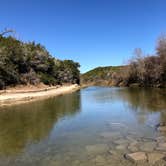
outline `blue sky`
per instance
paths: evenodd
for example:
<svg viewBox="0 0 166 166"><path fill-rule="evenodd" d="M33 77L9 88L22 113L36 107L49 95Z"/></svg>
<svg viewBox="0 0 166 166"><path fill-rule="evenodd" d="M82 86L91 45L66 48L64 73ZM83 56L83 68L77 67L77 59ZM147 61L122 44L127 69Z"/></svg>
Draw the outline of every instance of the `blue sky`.
<svg viewBox="0 0 166 166"><path fill-rule="evenodd" d="M0 12L0 29L7 27L15 29L17 32L17 36L22 40L29 41L33 40L42 44L48 49L51 54L60 59L70 59L77 61L81 64L81 72L84 72L95 67L100 66L120 65L125 63L132 55L134 48L142 48L145 53L153 53L156 45L157 37L162 33L166 32L166 0L4 0L0 0L1 7Z"/></svg>

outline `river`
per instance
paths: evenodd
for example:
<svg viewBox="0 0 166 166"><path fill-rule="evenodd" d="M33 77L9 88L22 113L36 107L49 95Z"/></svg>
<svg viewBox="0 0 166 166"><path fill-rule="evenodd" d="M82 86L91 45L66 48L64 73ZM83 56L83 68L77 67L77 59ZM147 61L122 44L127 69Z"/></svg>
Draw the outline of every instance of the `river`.
<svg viewBox="0 0 166 166"><path fill-rule="evenodd" d="M0 166L78 166L113 165L111 166L133 165L133 163L125 157L126 154L139 151L143 151L147 153L155 152L164 153L156 150L157 144L156 139L162 136L166 138L166 132L157 131L156 125L162 122L166 122L166 91L162 89L112 88L106 87L99 87L89 87L73 93L47 99L19 105L4 107L0 107ZM163 159L161 165L166 163Z"/></svg>

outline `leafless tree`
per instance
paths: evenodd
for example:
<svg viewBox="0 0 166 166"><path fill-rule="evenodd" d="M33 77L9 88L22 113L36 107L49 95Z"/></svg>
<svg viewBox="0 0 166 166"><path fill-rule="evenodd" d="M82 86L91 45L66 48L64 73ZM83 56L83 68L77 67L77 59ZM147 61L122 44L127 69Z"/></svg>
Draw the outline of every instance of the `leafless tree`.
<svg viewBox="0 0 166 166"><path fill-rule="evenodd" d="M5 28L0 34L0 36L3 36L9 33L14 33L16 32L12 29Z"/></svg>

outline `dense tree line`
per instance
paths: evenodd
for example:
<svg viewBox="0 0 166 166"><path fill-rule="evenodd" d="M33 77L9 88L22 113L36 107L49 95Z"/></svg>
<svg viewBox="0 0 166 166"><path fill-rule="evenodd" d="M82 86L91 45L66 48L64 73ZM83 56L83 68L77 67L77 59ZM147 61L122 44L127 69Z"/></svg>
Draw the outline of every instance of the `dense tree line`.
<svg viewBox="0 0 166 166"><path fill-rule="evenodd" d="M156 53L153 55L145 55L142 50L138 48L134 50L134 57L130 59L128 64L123 66L119 66L111 67L113 66L105 67L99 67L81 75L81 83L87 85L118 86L127 86L158 87L166 87L166 36L161 36L158 40L156 49Z"/></svg>
<svg viewBox="0 0 166 166"><path fill-rule="evenodd" d="M147 55L147 56L142 53L141 49L135 49L135 56L134 58L130 60L129 64L125 67L125 69L115 73L111 76L115 86L116 85L129 86L132 84L136 84L139 86L161 87L166 87L166 36L163 36L159 38L156 49L156 54L154 55Z"/></svg>
<svg viewBox="0 0 166 166"><path fill-rule="evenodd" d="M54 85L66 83L71 83L71 84L75 83L79 84L79 77L80 73L79 70L80 64L70 60L63 60L65 61L55 59L54 57L50 55L46 48L41 45L34 42L23 42L11 36L5 37L0 33L0 89L4 89L8 86L14 86L20 84L31 84L35 85L41 82L48 85Z"/></svg>

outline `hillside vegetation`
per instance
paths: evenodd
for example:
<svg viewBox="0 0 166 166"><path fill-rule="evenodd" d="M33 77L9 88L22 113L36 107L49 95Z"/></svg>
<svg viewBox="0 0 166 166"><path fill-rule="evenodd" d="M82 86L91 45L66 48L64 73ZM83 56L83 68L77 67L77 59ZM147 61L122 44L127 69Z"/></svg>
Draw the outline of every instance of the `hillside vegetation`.
<svg viewBox="0 0 166 166"><path fill-rule="evenodd" d="M23 42L11 36L5 37L1 33L0 38L0 89L4 89L9 86L13 86L22 84L25 85L29 84L36 85L42 83L49 85L55 85L59 84L68 83L72 84L77 83L79 84L79 77L80 73L79 70L80 64L70 60L60 60L56 59L47 51L45 47L40 44L36 44L35 42Z"/></svg>
<svg viewBox="0 0 166 166"><path fill-rule="evenodd" d="M125 67L123 66L108 66L106 67L98 67L92 70L88 71L88 72L81 75L81 84L86 85L96 85L109 86L113 85L112 78L114 74L120 72L120 70L123 70L121 69Z"/></svg>
<svg viewBox="0 0 166 166"><path fill-rule="evenodd" d="M90 71L82 75L81 80L82 84L104 85L119 86L132 86L153 87L166 87L166 36L161 36L158 40L156 49L156 53L153 55L149 55L144 54L142 50L139 48L135 49L133 58L129 60L129 63L122 67L123 66L117 67L100 67Z"/></svg>

